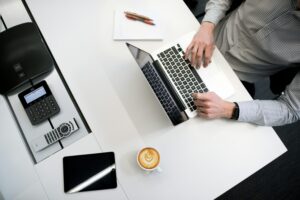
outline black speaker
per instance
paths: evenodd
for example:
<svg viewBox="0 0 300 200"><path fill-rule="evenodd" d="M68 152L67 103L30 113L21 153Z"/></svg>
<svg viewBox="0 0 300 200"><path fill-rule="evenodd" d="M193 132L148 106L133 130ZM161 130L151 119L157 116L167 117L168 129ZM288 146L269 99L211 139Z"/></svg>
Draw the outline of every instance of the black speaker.
<svg viewBox="0 0 300 200"><path fill-rule="evenodd" d="M40 34L38 29L35 24L31 23L25 23L13 27L6 30L0 34L0 94L6 94L10 92L33 79L51 72L54 67L54 63L52 58Z"/></svg>

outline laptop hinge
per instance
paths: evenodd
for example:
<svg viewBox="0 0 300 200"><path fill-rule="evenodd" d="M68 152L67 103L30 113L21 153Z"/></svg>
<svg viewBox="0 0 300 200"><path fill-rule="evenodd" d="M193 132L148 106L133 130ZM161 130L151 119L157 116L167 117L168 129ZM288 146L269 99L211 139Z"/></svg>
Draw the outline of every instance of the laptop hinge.
<svg viewBox="0 0 300 200"><path fill-rule="evenodd" d="M160 64L156 59L153 63L153 65L159 74L162 80L166 86L168 91L169 91L173 98L175 102L181 111L187 110L185 105L182 101L174 88L170 82L167 76L163 70L161 65Z"/></svg>

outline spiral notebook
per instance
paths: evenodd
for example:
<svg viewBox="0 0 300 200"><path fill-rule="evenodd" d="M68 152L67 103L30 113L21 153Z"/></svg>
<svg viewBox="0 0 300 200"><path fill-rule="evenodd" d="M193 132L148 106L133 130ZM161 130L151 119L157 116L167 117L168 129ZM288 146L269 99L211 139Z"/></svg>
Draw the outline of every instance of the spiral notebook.
<svg viewBox="0 0 300 200"><path fill-rule="evenodd" d="M114 20L114 28L113 39L116 40L161 40L163 39L163 35L161 26L160 21L157 13L152 11L146 10L128 9L119 9L115 11ZM124 13L124 11L128 11L137 13L146 16L154 20L155 25L154 26L143 23L143 22L131 20L127 19Z"/></svg>

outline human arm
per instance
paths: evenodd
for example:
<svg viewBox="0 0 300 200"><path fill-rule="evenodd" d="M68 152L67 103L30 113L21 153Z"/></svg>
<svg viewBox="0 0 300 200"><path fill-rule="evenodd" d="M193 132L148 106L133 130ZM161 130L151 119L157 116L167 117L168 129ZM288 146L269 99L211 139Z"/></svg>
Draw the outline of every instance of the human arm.
<svg viewBox="0 0 300 200"><path fill-rule="evenodd" d="M209 63L210 63L214 48L214 41L213 34L215 26L224 17L226 12L230 7L232 0L211 0L207 2L205 11L206 13L202 22L201 26L198 31L193 38L186 50L185 58L191 60L191 64L196 67L200 67L203 59L203 64L205 68Z"/></svg>
<svg viewBox="0 0 300 200"><path fill-rule="evenodd" d="M286 124L292 123L300 119L300 72L298 72L294 79L279 98L275 100L258 100L243 102L239 102L240 112L239 121L249 122L260 125L274 126L278 126Z"/></svg>
<svg viewBox="0 0 300 200"><path fill-rule="evenodd" d="M239 116L238 121L248 122L260 125L273 126L278 126L291 123L296 121L300 119L300 71L298 73L290 84L279 98L275 100L257 100L241 102L238 102L239 110ZM217 118L231 118L234 106L231 102L223 100L212 92L207 93L199 94L193 94L195 100L194 100L199 116L210 119Z"/></svg>
<svg viewBox="0 0 300 200"><path fill-rule="evenodd" d="M206 5L205 10L205 15L202 21L203 22L210 22L216 25L218 24L221 19L223 19L226 14L227 11L229 10L233 0L209 0Z"/></svg>

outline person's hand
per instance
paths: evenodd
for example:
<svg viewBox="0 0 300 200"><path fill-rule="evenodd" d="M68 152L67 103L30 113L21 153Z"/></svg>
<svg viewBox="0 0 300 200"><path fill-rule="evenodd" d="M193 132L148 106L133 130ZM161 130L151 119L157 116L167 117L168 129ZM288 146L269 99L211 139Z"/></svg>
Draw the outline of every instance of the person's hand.
<svg viewBox="0 0 300 200"><path fill-rule="evenodd" d="M207 22L203 22L198 32L196 33L191 42L187 48L185 52L185 59L190 59L192 66L193 66L197 68L201 67L202 63L202 59L203 61L203 66L206 67L210 63L214 48L214 42L213 31L215 26L213 23Z"/></svg>
<svg viewBox="0 0 300 200"><path fill-rule="evenodd" d="M222 118L231 118L235 105L234 103L226 101L222 99L216 94L213 92L209 92L205 93L196 93L192 94L193 98L194 98L194 102L197 107L197 112L199 116L207 119Z"/></svg>

